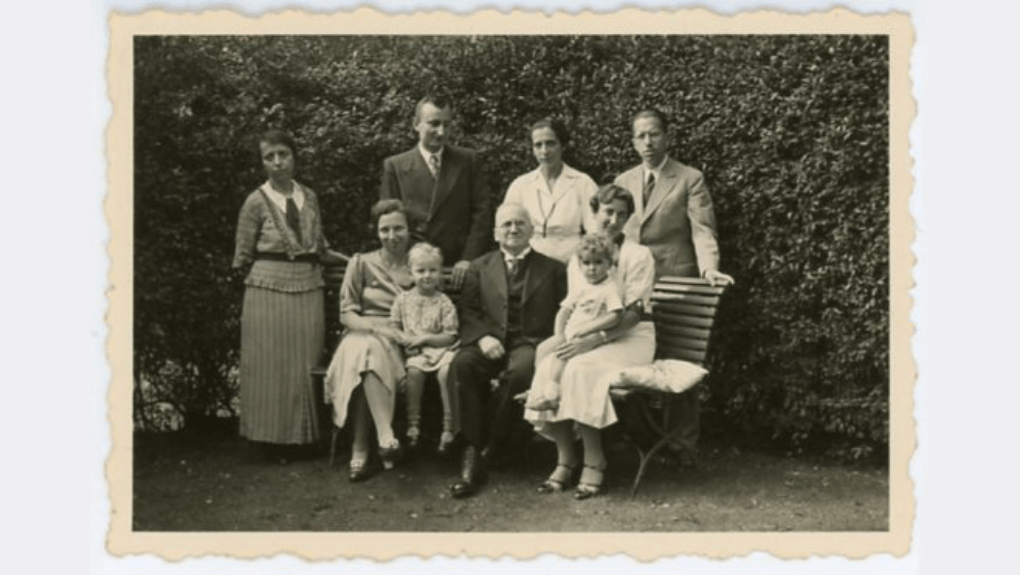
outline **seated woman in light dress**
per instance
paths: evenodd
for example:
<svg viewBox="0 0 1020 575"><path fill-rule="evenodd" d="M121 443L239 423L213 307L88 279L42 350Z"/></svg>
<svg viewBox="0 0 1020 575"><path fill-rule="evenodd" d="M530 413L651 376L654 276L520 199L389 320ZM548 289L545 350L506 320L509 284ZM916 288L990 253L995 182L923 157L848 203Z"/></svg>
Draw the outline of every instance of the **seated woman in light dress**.
<svg viewBox="0 0 1020 575"><path fill-rule="evenodd" d="M325 396L334 406L334 422L337 427L352 426L353 440L349 479L353 482L366 480L373 471L370 440L373 426L378 444L378 455L384 467L391 468L402 454L401 445L393 431L392 425L397 387L405 375L404 362L401 347L407 343L407 336L390 324L391 308L397 295L411 288L413 283L408 261L411 223L407 211L401 201L391 199L378 201L372 208L372 219L382 247L374 251L354 255L348 264L340 292L340 311L344 334L328 368L325 378Z"/></svg>
<svg viewBox="0 0 1020 575"><path fill-rule="evenodd" d="M610 381L614 372L622 368L644 365L653 361L655 346L654 323L640 319L642 310L648 306L654 286L654 259L649 248L624 238L622 229L634 210L634 201L629 191L616 185L608 185L600 188L590 204L600 230L614 238L619 247L619 258L613 275L623 294L624 313L617 327L570 340L555 346L541 344L536 353L536 361L541 362L545 354L552 353L566 362L560 380L560 402L554 411L527 410L524 417L535 426L536 431L557 444L558 461L552 473L539 487L539 491L545 493L562 491L574 480L579 464L584 463L574 495L578 499L586 499L601 493L607 461L602 444L601 430L618 421L610 396ZM568 263L568 283L570 291L585 281L576 257ZM575 431L581 436L584 458L579 460L575 446Z"/></svg>

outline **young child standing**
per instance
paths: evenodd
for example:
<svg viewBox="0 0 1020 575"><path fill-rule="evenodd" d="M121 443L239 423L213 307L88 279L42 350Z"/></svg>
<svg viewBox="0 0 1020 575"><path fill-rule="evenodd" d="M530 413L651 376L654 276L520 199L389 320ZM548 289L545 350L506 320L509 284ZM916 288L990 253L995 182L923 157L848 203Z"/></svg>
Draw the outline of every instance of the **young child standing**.
<svg viewBox="0 0 1020 575"><path fill-rule="evenodd" d="M449 298L439 290L443 257L440 249L423 241L409 249L408 259L414 284L412 289L399 294L392 305L390 322L405 335L407 402L407 438L409 447L415 448L420 438L420 412L425 380L428 374L435 371L444 410L443 429L439 444L439 453L446 453L454 441L456 429L455 396L448 386L448 370L457 340L458 322L455 306Z"/></svg>
<svg viewBox="0 0 1020 575"><path fill-rule="evenodd" d="M611 329L618 325L622 317L624 308L618 285L608 276L616 255L616 245L608 235L598 233L585 235L578 245L575 253L584 278L582 285L569 287L569 293L561 305L555 321L555 331L553 339L541 345L553 348L564 342L590 334ZM551 353L540 362L527 397L526 408L533 410L554 410L558 408L560 395L559 382L566 362Z"/></svg>

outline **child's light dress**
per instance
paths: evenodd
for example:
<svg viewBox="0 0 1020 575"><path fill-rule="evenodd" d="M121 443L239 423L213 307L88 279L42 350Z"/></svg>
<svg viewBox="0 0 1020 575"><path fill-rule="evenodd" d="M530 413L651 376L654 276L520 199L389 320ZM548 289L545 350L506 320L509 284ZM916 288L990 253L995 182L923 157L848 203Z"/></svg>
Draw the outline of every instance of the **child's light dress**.
<svg viewBox="0 0 1020 575"><path fill-rule="evenodd" d="M433 334L448 334L456 337L458 333L458 321L456 309L449 297L440 292L424 297L415 288L401 293L397 296L392 306L390 320L398 329L415 336ZM445 347L424 347L405 350L407 357L405 364L407 368L415 368L425 372L433 372L448 364L452 360L457 344Z"/></svg>
<svg viewBox="0 0 1020 575"><path fill-rule="evenodd" d="M581 287L573 293L569 293L566 299L562 302L561 307L573 307L573 311L564 329L564 335L567 341L575 337L578 327L590 321L604 316L611 312L623 310L623 305L619 286L608 277L598 284L592 284L585 281Z"/></svg>
<svg viewBox="0 0 1020 575"><path fill-rule="evenodd" d="M574 338L579 327L588 322L624 308L619 284L609 277L598 284L592 284L585 280L561 302L561 308L573 307L573 311L564 328L564 342ZM535 405L547 402L558 402L560 397L559 374L562 373L563 363L553 353L539 360L529 393L529 405ZM558 344L560 338L554 338Z"/></svg>

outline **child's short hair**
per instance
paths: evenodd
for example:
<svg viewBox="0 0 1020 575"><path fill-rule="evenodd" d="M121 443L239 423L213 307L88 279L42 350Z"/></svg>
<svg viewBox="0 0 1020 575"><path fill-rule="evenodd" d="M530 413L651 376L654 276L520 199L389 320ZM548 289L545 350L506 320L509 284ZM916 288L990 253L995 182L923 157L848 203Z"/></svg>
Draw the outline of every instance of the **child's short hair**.
<svg viewBox="0 0 1020 575"><path fill-rule="evenodd" d="M440 248L424 241L416 244L410 248L408 255L408 260L410 264L419 263L434 263L441 266L443 261L443 256Z"/></svg>
<svg viewBox="0 0 1020 575"><path fill-rule="evenodd" d="M578 244L576 249L576 253L579 259L586 257L598 257L606 260L612 264L616 260L617 246L610 236L602 232L585 234Z"/></svg>

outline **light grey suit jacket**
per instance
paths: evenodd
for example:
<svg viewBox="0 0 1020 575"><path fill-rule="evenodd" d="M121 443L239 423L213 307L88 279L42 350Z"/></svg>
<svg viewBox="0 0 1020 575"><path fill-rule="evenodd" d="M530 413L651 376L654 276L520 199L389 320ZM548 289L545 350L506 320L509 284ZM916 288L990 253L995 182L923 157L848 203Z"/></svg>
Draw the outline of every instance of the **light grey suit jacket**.
<svg viewBox="0 0 1020 575"><path fill-rule="evenodd" d="M715 218L711 199L702 172L669 158L665 164L646 207L642 202L643 170L640 165L618 176L614 183L630 191L635 199L635 212L625 226L624 233L630 239L650 248L655 259L655 277L667 275L696 277L708 270L719 270L719 256Z"/></svg>

